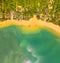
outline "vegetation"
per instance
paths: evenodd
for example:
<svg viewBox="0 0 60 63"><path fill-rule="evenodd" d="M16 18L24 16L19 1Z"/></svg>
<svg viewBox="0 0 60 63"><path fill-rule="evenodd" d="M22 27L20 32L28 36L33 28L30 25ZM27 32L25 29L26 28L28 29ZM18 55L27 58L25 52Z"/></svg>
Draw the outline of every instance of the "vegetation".
<svg viewBox="0 0 60 63"><path fill-rule="evenodd" d="M60 25L59 21L60 23L60 2L59 4L60 0L0 0L0 19L4 20L9 19L19 19L17 20L24 19L30 19L35 13L37 17L37 18L43 20L50 22L50 21L56 24L59 24Z"/></svg>

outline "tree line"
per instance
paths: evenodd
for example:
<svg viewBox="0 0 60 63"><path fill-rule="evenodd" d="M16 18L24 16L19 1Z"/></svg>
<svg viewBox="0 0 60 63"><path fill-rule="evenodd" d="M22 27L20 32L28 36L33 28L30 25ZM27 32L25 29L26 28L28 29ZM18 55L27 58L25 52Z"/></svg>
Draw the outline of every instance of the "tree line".
<svg viewBox="0 0 60 63"><path fill-rule="evenodd" d="M60 0L0 0L0 20L3 20L12 19L10 20L15 19L21 20L19 19L26 19L24 20L28 19L27 20L31 18L32 16L33 18L34 13L38 19L44 20L50 22L50 21L56 24L59 24L60 26L60 2L59 4Z"/></svg>

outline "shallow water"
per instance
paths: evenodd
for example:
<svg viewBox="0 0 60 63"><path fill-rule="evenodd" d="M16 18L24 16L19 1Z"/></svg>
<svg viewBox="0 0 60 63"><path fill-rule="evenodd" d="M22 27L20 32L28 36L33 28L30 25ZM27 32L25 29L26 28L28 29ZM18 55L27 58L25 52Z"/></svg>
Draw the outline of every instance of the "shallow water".
<svg viewBox="0 0 60 63"><path fill-rule="evenodd" d="M49 31L49 30L45 28L46 29L40 29L40 31L36 33L23 34L21 30L21 29L18 28L14 26L9 26L11 27L5 27L7 28L0 29L0 63L60 63L60 37L56 35L51 31Z"/></svg>

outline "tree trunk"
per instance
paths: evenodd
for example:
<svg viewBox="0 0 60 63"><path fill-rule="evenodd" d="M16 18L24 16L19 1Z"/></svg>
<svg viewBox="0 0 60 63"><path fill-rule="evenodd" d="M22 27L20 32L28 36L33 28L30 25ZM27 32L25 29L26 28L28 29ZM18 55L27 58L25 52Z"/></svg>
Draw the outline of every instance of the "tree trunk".
<svg viewBox="0 0 60 63"><path fill-rule="evenodd" d="M10 19L13 20L14 16L14 11L10 11Z"/></svg>

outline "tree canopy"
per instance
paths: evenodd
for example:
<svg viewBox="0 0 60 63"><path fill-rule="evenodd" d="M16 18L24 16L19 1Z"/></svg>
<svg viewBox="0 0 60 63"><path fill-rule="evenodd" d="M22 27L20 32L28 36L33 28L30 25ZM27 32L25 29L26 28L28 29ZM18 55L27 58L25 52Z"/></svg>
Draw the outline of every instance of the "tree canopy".
<svg viewBox="0 0 60 63"><path fill-rule="evenodd" d="M0 0L0 15L2 17L2 19L6 20L4 18L7 18L8 17L8 18L11 18L11 16L15 19L19 19L20 20L20 19L30 19L33 15L36 14L38 19L45 20L45 21L50 21L54 23L59 24L60 25L59 21L60 22L60 3L59 4L60 0ZM9 14L9 17L8 17ZM13 14L11 15L11 14ZM13 16L12 15L13 15Z"/></svg>

